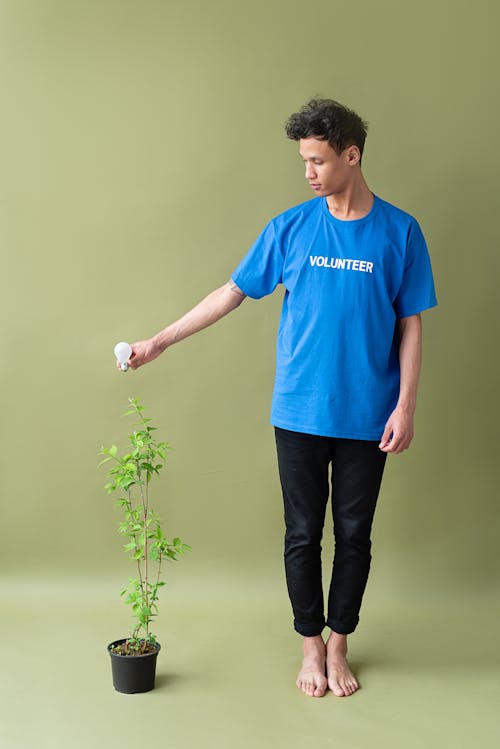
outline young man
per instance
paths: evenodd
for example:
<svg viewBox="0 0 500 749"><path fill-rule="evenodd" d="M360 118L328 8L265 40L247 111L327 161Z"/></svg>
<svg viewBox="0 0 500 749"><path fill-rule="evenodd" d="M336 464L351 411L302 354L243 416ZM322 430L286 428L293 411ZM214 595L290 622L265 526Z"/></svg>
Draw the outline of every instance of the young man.
<svg viewBox="0 0 500 749"><path fill-rule="evenodd" d="M371 528L387 453L399 454L411 444L421 357L421 312L437 304L426 242L416 219L370 192L360 167L368 125L356 113L333 100L313 99L286 121L286 135L297 142L314 198L290 209L271 220L236 269L229 282L211 293L186 315L150 339L134 343L129 364L133 370L150 361L174 343L210 325L241 304L247 295L257 300L283 283L285 292L278 334L276 372L271 417L274 426L285 518L285 571L296 631L303 636L303 662L296 684L308 696L322 697L328 686L337 696L351 695L359 686L347 662L347 635L355 630L371 563ZM321 541L329 492L330 463L335 544L335 553L325 620L321 574ZM321 634L326 624L331 631L326 645Z"/></svg>

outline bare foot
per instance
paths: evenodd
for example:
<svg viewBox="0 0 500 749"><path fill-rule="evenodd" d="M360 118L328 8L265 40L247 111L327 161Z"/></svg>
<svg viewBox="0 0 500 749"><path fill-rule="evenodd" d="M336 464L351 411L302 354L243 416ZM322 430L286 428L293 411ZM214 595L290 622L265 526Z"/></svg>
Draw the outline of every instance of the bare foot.
<svg viewBox="0 0 500 749"><path fill-rule="evenodd" d="M327 688L327 680L325 676L325 662L326 650L323 638L319 635L315 637L304 637L303 646L303 652L304 656L301 670L298 676L296 683L297 687L309 696L320 697L324 696Z"/></svg>
<svg viewBox="0 0 500 749"><path fill-rule="evenodd" d="M346 658L347 652L347 635L342 635L332 631L326 645L326 664L328 681L328 685L331 691L337 696L348 696L352 694L359 688L359 684L350 669Z"/></svg>

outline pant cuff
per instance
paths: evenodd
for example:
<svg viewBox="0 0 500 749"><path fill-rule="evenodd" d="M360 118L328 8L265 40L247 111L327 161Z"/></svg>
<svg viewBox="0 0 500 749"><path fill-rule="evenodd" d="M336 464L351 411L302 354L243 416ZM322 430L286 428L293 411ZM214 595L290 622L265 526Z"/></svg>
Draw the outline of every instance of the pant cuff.
<svg viewBox="0 0 500 749"><path fill-rule="evenodd" d="M327 620L326 625L331 629L336 632L340 634L350 634L355 631L356 628L359 621L359 617L355 622L349 622L330 619Z"/></svg>
<svg viewBox="0 0 500 749"><path fill-rule="evenodd" d="M303 636L308 637L312 637L316 636L321 635L324 628L325 624L324 622L315 624L313 623L305 624L298 622L294 621L294 627L295 631Z"/></svg>

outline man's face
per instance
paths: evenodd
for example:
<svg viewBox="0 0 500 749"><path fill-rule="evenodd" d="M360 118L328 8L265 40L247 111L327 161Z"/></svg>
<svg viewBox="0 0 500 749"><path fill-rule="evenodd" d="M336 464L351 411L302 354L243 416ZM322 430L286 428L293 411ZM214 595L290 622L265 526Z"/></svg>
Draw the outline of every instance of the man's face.
<svg viewBox="0 0 500 749"><path fill-rule="evenodd" d="M317 196L328 196L334 193L342 192L353 178L353 165L358 162L359 151L355 146L348 146L339 156L326 140L322 140L312 137L299 140L299 153L305 164L305 178Z"/></svg>

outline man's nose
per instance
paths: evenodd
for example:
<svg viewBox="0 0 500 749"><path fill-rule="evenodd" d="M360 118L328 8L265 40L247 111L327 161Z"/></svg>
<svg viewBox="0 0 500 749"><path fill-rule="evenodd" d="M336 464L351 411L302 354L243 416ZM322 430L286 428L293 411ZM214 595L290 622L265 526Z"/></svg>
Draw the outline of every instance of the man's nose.
<svg viewBox="0 0 500 749"><path fill-rule="evenodd" d="M315 171L313 165L309 163L306 164L305 179L309 180L315 177Z"/></svg>

